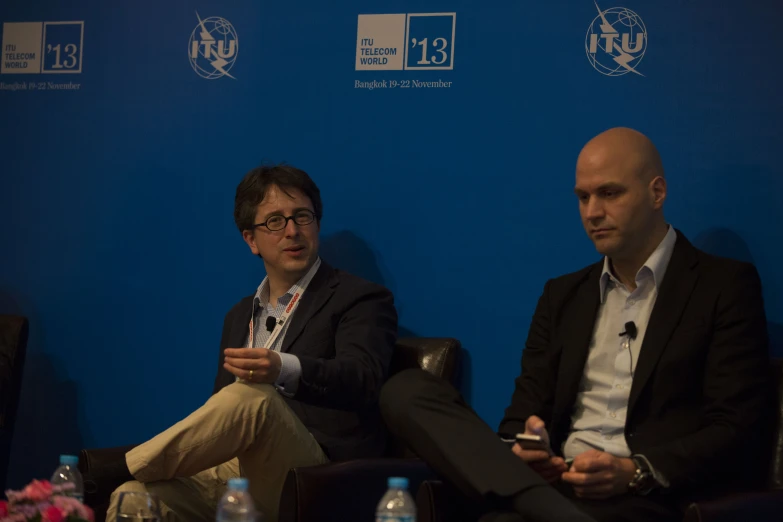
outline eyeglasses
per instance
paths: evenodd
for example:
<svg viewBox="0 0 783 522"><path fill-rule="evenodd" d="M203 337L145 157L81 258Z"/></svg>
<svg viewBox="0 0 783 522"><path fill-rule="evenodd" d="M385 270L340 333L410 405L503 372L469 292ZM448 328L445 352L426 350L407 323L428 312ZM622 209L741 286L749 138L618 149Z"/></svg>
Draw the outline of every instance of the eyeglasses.
<svg viewBox="0 0 783 522"><path fill-rule="evenodd" d="M300 209L292 216L287 217L280 215L275 215L268 218L265 222L252 225L254 227L264 226L270 231L278 231L284 229L287 225L289 220L293 220L296 225L301 226L305 226L310 224L315 220L315 216L313 212L307 209Z"/></svg>

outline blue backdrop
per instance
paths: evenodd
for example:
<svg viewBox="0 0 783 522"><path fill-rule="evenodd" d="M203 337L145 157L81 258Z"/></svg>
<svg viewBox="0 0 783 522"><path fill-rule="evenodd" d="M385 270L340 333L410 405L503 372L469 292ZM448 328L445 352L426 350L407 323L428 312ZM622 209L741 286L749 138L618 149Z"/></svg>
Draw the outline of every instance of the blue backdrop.
<svg viewBox="0 0 783 522"><path fill-rule="evenodd" d="M509 399L532 312L545 280L599 259L581 227L572 188L575 159L582 145L597 132L622 124L649 134L662 152L670 185L666 217L698 245L713 252L754 261L761 274L775 352L783 356L783 235L782 98L780 3L774 1L658 0L514 2L500 1L343 1L337 6L313 0L281 2L140 1L122 7L86 0L77 6L49 0L5 0L0 6L3 62L0 78L0 312L29 316L31 335L9 477L10 487L50 473L60 452L143 441L196 408L211 393L223 316L232 304L255 289L263 276L263 264L249 253L232 221L233 191L245 172L263 161L287 161L308 171L320 186L324 200L323 255L331 263L387 285L394 292L404 335L457 337L467 350L465 393L480 415L494 427Z"/></svg>

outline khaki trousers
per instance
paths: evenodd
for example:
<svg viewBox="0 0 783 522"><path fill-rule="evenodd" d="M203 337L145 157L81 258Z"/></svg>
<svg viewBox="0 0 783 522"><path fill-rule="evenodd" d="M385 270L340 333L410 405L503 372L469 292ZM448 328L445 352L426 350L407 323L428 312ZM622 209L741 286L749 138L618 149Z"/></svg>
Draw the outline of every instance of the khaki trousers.
<svg viewBox="0 0 783 522"><path fill-rule="evenodd" d="M116 522L117 504L122 491L147 491L157 495L161 503L162 519L167 522L214 521L218 503L224 492L229 478L243 476L249 479L249 491L266 522L277 522L278 506L284 480L289 469L326 463L328 459L315 439L288 406L272 385L235 382L211 397L204 405L186 418L152 439L127 453L126 460L129 470L136 480L124 484L113 493L107 515L107 522Z"/></svg>

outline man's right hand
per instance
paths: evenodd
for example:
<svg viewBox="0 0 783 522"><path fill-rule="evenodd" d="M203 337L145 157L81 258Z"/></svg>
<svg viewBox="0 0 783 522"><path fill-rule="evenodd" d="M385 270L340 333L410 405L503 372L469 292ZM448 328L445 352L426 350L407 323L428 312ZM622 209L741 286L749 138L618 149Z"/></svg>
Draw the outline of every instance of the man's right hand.
<svg viewBox="0 0 783 522"><path fill-rule="evenodd" d="M541 450L526 450L521 447L519 443L515 443L512 448L512 452L524 461L545 480L550 483L556 482L568 468L563 458L557 456L553 456L551 450L547 451ZM548 434L543 420L536 416L531 416L526 420L525 427L525 434L541 436L542 439L549 447L550 443Z"/></svg>

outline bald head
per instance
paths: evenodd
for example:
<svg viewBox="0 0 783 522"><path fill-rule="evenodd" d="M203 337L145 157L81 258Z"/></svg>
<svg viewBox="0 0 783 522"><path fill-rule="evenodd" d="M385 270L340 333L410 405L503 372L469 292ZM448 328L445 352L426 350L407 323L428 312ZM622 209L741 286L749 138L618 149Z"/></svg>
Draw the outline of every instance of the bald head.
<svg viewBox="0 0 783 522"><path fill-rule="evenodd" d="M575 192L579 199L581 215L585 229L600 253L608 256L614 261L630 260L630 265L641 264L658 244L668 229L663 216L663 204L666 197L666 183L661 158L654 144L640 132L626 128L615 128L604 132L589 141L582 150L577 160Z"/></svg>
<svg viewBox="0 0 783 522"><path fill-rule="evenodd" d="M630 128L619 127L610 129L596 136L587 143L582 150L577 161L577 172L582 168L589 170L610 168L616 168L628 173L636 174L644 182L648 182L659 176L664 178L664 170L659 153L652 141L643 134Z"/></svg>

